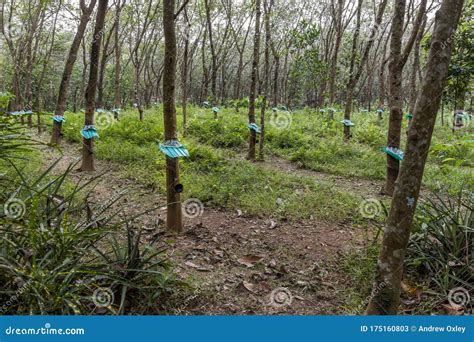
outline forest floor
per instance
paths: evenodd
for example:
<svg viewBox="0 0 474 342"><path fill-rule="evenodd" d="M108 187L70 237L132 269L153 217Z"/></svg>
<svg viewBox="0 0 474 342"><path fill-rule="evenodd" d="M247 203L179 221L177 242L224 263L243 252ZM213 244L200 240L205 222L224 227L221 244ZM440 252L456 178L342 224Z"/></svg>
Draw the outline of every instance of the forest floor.
<svg viewBox="0 0 474 342"><path fill-rule="evenodd" d="M166 217L166 200L161 194L125 176L120 164L96 159L96 172L85 173L74 170L70 175L72 183L87 180L102 174L97 180L88 197L89 204L93 207L105 202L113 196L125 190L127 195L114 205L119 207L125 217L135 216L146 208L158 208L138 217L132 225L143 230L142 245L150 244L156 247L166 247L168 256L174 267L174 271L179 277L188 281L194 288L193 294L173 308L177 314L344 314L347 301L344 297L351 284L341 265L346 254L367 244L370 232L353 225L350 218L338 223L315 220L279 220L278 222L257 216L250 216L238 211L230 211L223 208L205 208L201 216L193 219L185 218L184 234L177 236L170 235L165 231L164 221ZM337 187L366 196L378 196L382 183L374 181L350 179L298 168L296 164L274 157L270 157L264 162L257 163L263 168L278 169L285 172L313 177L317 180L331 181ZM55 172L62 172L81 155L80 145L63 142L61 151L47 147L41 148L46 166L61 157ZM46 135L40 139L46 140Z"/></svg>

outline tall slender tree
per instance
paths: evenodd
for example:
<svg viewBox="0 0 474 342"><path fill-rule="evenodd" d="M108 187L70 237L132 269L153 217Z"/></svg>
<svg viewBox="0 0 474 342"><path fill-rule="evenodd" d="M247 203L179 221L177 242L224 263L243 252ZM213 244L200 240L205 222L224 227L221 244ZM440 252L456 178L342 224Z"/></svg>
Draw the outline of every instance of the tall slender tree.
<svg viewBox="0 0 474 342"><path fill-rule="evenodd" d="M367 314L376 315L391 315L397 313L399 302L404 259L419 195L422 179L437 115L439 109L444 87L448 74L453 45L453 37L460 19L464 0L443 0L441 6L436 15L434 31L432 37L426 72L421 91L418 97L413 115L413 120L409 130L404 162L402 164L392 201L385 229L377 267L373 293L366 311Z"/></svg>
<svg viewBox="0 0 474 342"><path fill-rule="evenodd" d="M258 77L259 60L260 48L260 29L261 7L261 0L255 0L255 4L256 18L255 22L254 45L252 71L250 91L249 102L249 110L248 114L249 120L249 124L255 124L256 120L255 110L256 104L256 97ZM250 130L249 147L247 159L253 161L255 160L256 156L256 136L257 132L254 130Z"/></svg>
<svg viewBox="0 0 474 342"><path fill-rule="evenodd" d="M80 45L85 33L87 25L90 20L91 15L96 4L97 0L91 0L90 5L86 7L85 0L80 0L80 9L81 13L79 25L77 29L69 51L60 85L55 111L55 115L61 117L64 115L72 71L75 63ZM53 127L51 139L51 144L59 144L61 137L61 128L62 124L61 119L53 122Z"/></svg>
<svg viewBox="0 0 474 342"><path fill-rule="evenodd" d="M378 32L378 28L380 27L388 0L382 0L379 5L375 20L366 44L363 50L363 53L360 59L359 63L354 69L350 76L350 79L347 85L346 90L346 95L344 113L344 120L351 120L351 115L353 103L355 89L365 67L374 41ZM344 135L347 141L350 137L350 127L344 124Z"/></svg>
<svg viewBox="0 0 474 342"><path fill-rule="evenodd" d="M86 109L85 116L85 126L94 126L94 118L98 77L98 72L100 57L100 50L104 27L104 23L108 5L108 0L99 0L91 49L89 78L85 96ZM83 171L94 171L95 167L93 151L93 138L89 138L83 137L82 158L82 164L80 168Z"/></svg>
<svg viewBox="0 0 474 342"><path fill-rule="evenodd" d="M175 10L176 4L175 0L163 0L163 25L165 41L165 50L163 80L163 101L165 140L177 140L177 125L175 99L176 81L177 49L175 19ZM176 191L176 185L179 184L179 163L177 158L172 158L166 157L166 176L167 198L167 219L166 224L168 230L177 233L183 231L181 202L180 193Z"/></svg>
<svg viewBox="0 0 474 342"><path fill-rule="evenodd" d="M399 149L401 141L401 132L403 116L403 97L402 84L403 70L414 44L424 17L426 9L427 0L422 0L420 6L417 17L415 21L411 35L404 49L402 43L403 34L405 25L404 24L406 0L396 0L395 2L390 48L389 79L389 100L390 110L387 146ZM396 178L397 180L400 164L399 160L387 154L387 173L385 189L385 193L389 195L393 194Z"/></svg>

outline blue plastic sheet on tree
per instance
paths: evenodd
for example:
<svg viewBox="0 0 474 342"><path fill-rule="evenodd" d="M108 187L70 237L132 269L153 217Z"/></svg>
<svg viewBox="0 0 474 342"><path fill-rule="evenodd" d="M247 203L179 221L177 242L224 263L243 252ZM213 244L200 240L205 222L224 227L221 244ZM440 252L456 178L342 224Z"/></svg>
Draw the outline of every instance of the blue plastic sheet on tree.
<svg viewBox="0 0 474 342"><path fill-rule="evenodd" d="M375 111L379 114L384 113L384 110L382 109L378 109Z"/></svg>
<svg viewBox="0 0 474 342"><path fill-rule="evenodd" d="M214 113L217 113L221 110L217 107L213 107L212 110Z"/></svg>
<svg viewBox="0 0 474 342"><path fill-rule="evenodd" d="M248 124L248 128L251 130L255 131L257 133L261 133L261 131L259 127L254 123L250 123L252 124Z"/></svg>
<svg viewBox="0 0 474 342"><path fill-rule="evenodd" d="M279 111L280 110L276 107L275 107L271 109L273 110L272 111L275 113Z"/></svg>
<svg viewBox="0 0 474 342"><path fill-rule="evenodd" d="M26 115L30 115L34 113L30 110L26 111L22 110L20 111L18 111L10 112L10 115L17 116Z"/></svg>
<svg viewBox="0 0 474 342"><path fill-rule="evenodd" d="M96 111L97 113L101 114L107 112L105 110L101 108L97 108Z"/></svg>
<svg viewBox="0 0 474 342"><path fill-rule="evenodd" d="M99 136L96 129L94 125L86 125L81 131L81 135L86 139L91 139L95 137L97 137L98 139Z"/></svg>
<svg viewBox="0 0 474 342"><path fill-rule="evenodd" d="M345 119L340 122L344 124L344 126L348 127L352 127L356 125L350 120L346 119Z"/></svg>
<svg viewBox="0 0 474 342"><path fill-rule="evenodd" d="M278 107L280 108L280 110L284 111L288 111L288 108L287 107L282 105L283 106Z"/></svg>
<svg viewBox="0 0 474 342"><path fill-rule="evenodd" d="M207 108L209 107L209 102L208 101L204 101L203 104L204 107Z"/></svg>
<svg viewBox="0 0 474 342"><path fill-rule="evenodd" d="M326 109L323 109L323 108L318 111L321 113L326 113Z"/></svg>
<svg viewBox="0 0 474 342"><path fill-rule="evenodd" d="M385 147L381 150L384 152L397 160L402 161L404 158L404 152L397 148L393 147Z"/></svg>
<svg viewBox="0 0 474 342"><path fill-rule="evenodd" d="M54 119L52 120L58 123L61 123L66 121L65 117L61 115L54 115L52 119Z"/></svg>
<svg viewBox="0 0 474 342"><path fill-rule="evenodd" d="M409 120L411 120L413 117L413 115L409 113L405 115L405 118Z"/></svg>
<svg viewBox="0 0 474 342"><path fill-rule="evenodd" d="M361 112L363 113L367 113L370 112L366 109L362 109Z"/></svg>
<svg viewBox="0 0 474 342"><path fill-rule="evenodd" d="M333 108L330 108L327 110L333 113L337 112L337 109Z"/></svg>
<svg viewBox="0 0 474 342"><path fill-rule="evenodd" d="M115 108L111 110L113 111L111 112L116 113L120 113L121 112L121 108Z"/></svg>
<svg viewBox="0 0 474 342"><path fill-rule="evenodd" d="M168 157L173 159L181 157L189 157L189 153L187 149L177 140L169 140L162 143L160 143L159 146L160 151L162 152Z"/></svg>

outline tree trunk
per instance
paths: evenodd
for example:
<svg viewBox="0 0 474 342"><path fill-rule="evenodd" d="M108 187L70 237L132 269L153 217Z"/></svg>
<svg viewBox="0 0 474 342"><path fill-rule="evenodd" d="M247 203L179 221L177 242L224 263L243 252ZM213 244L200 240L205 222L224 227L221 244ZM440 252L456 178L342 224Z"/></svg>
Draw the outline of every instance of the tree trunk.
<svg viewBox="0 0 474 342"><path fill-rule="evenodd" d="M332 105L334 103L335 95L335 86L336 82L338 65L337 64L338 60L338 56L342 38L343 33L343 29L342 18L344 6L344 0L338 0L338 5L337 9L333 9L333 17L335 22L336 32L336 41L331 61L331 65L329 81L329 100Z"/></svg>
<svg viewBox="0 0 474 342"><path fill-rule="evenodd" d="M441 100L451 58L452 48L452 39L450 39L454 34L462 12L463 0L443 0L441 7L436 15L434 32L432 37L425 78L415 107L413 120L409 130L405 157L395 189L389 216L387 221L377 267L372 296L365 313L372 315L392 315L397 313L400 297L400 289L403 272L404 257L409 239L414 215L420 190L424 169Z"/></svg>
<svg viewBox="0 0 474 342"><path fill-rule="evenodd" d="M389 101L390 111L387 147L400 148L400 134L402 122L403 112L402 83L402 76L403 67L401 64L402 42L405 12L406 0L395 0L394 13L392 24L392 32L390 46L389 79ZM387 154L387 174L385 188L384 192L388 195L392 195L394 190L395 182L397 178L400 164L398 160Z"/></svg>
<svg viewBox="0 0 474 342"><path fill-rule="evenodd" d="M344 117L346 120L350 120L351 116L352 107L352 103L354 95L354 91L360 77L365 66L377 32L377 30L372 28L371 32L371 36L369 37L365 47L359 64L356 72L354 71L351 76L351 79L348 83L346 91L346 100L345 104ZM380 4L378 10L375 20L374 27L379 27L383 17L388 0L383 0ZM350 138L350 126L344 126L344 135L346 140ZM356 32L354 36L355 39Z"/></svg>
<svg viewBox="0 0 474 342"><path fill-rule="evenodd" d="M255 32L254 37L254 45L253 58L252 69L251 84L249 100L249 123L251 124L256 122L255 110L256 94L256 90L258 79L259 56L260 50L260 30L261 4L260 0L255 0L256 12ZM256 157L256 134L257 134L254 130L250 130L249 145L249 149L247 157L248 160L254 161Z"/></svg>
<svg viewBox="0 0 474 342"><path fill-rule="evenodd" d="M99 0L98 10L97 12L93 39L91 48L90 65L90 70L88 83L85 96L86 109L85 116L85 126L94 125L95 102L98 76L98 66L100 58L100 50L106 12L107 12L108 0ZM94 171L95 169L93 151L93 138L89 139L83 138L82 159L82 164L79 170L86 171Z"/></svg>
<svg viewBox="0 0 474 342"><path fill-rule="evenodd" d="M357 55L357 47L359 38L361 22L362 0L359 0L357 5L356 26L353 37L352 45L350 66L349 75L349 79L347 87L348 91L346 95L352 99L355 87L357 81L354 76L356 59ZM350 120L350 116L352 109L352 102L348 101L345 108L344 117L345 120ZM350 126L344 124L344 134L345 140L349 140L351 135L350 134ZM331 120L332 118L333 112L331 112Z"/></svg>
<svg viewBox="0 0 474 342"><path fill-rule="evenodd" d="M121 54L120 39L119 35L120 31L120 16L123 4L119 0L116 5L115 29L114 38L115 60L114 85L114 117L118 120L119 114L117 110L121 107L121 87L120 83L121 63Z"/></svg>
<svg viewBox="0 0 474 342"><path fill-rule="evenodd" d="M177 55L175 24L174 16L175 14L175 0L164 0L163 5L163 23L165 42L165 50L163 80L163 101L165 140L173 140L177 139L177 126L175 100L176 61ZM176 192L175 187L179 182L179 163L177 158L173 159L166 157L166 176L167 198L167 220L166 224L169 231L178 233L183 230L180 193Z"/></svg>
<svg viewBox="0 0 474 342"><path fill-rule="evenodd" d="M209 40L211 52L211 57L212 61L211 68L211 86L212 100L213 102L217 100L217 57L214 44L211 17L209 0L204 1L205 4L206 18L208 30Z"/></svg>
<svg viewBox="0 0 474 342"><path fill-rule="evenodd" d="M264 160L265 129L265 114L268 96L269 81L270 65L270 54L271 30L270 20L272 13L272 5L271 0L264 0L265 28L265 43L264 56L265 60L264 71L263 94L263 98L261 110L261 119L260 121L261 129L259 145L259 160Z"/></svg>
<svg viewBox="0 0 474 342"><path fill-rule="evenodd" d="M76 60L78 51L93 10L97 0L91 0L89 7L84 7L84 0L81 0L81 8L82 14L80 20L80 22L75 35L69 51L60 85L59 92L56 104L55 113L56 116L63 116L65 111L69 88L72 71ZM50 143L55 145L60 144L61 138L61 122L53 121L53 129Z"/></svg>
<svg viewBox="0 0 474 342"><path fill-rule="evenodd" d="M422 0L415 24L410 38L402 54L402 43L404 24L406 0L396 0L395 5L392 26L391 47L389 69L389 90L390 94L389 99L390 110L387 145L386 146L399 149L401 141L401 132L403 116L403 97L402 84L403 70L417 36L425 12L427 0ZM400 161L387 154L387 174L385 188L385 193L390 196L393 195L396 180L399 172Z"/></svg>
<svg viewBox="0 0 474 342"><path fill-rule="evenodd" d="M186 136L187 120L187 109L188 87L188 76L189 54L189 35L191 27L188 16L187 9L184 9L185 32L184 35L184 46L182 66L181 84L182 86L182 104L183 126L183 135Z"/></svg>

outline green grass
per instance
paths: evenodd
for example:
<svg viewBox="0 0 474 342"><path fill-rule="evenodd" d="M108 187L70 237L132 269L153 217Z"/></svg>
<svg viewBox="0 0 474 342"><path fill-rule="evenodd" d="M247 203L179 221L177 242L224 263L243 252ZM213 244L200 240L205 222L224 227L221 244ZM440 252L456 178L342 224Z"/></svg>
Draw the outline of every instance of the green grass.
<svg viewBox="0 0 474 342"><path fill-rule="evenodd" d="M227 125L228 117L215 120L198 108L190 120L188 136L180 141L190 150L191 158L181 159L182 181L185 187L184 198L197 198L209 205L241 210L249 214L300 219L314 218L335 221L356 214L360 197L345 191L333 189L332 185L321 182L316 182L311 178L291 175L278 171L262 170L258 165L239 159L231 148L236 150L245 148L248 133L243 115L238 116ZM113 161L120 164L125 174L162 193L165 193L165 161L156 144L163 139L163 129L162 116L157 111L149 110L143 123L139 122L135 112L126 112L121 115L121 120L104 129L99 129L100 138L95 142L96 156L101 159ZM67 123L64 130L65 137L70 141L79 142L83 116L67 112ZM228 142L220 147L220 138ZM198 127L203 127L204 131L197 133ZM204 136L213 137L208 143ZM199 122L201 116L204 123Z"/></svg>
<svg viewBox="0 0 474 342"><path fill-rule="evenodd" d="M311 216L322 219L339 220L356 212L359 197L351 192L336 189L324 182L315 182L312 178L297 176L278 171L263 170L256 165L243 160L237 156L247 150L248 133L246 112L224 107L215 120L211 110L190 106L186 138L180 138L191 152L191 157L181 161L185 197L195 197L212 205L240 210L259 215L287 215L293 218L307 218ZM380 121L375 113L355 113L352 120L357 124L352 130L353 137L350 142L344 142L341 122L342 112L337 112L333 121L325 115L314 110L304 109L291 114L291 128L279 129L268 112L266 130L266 152L294 162L305 168L348 177L359 177L376 180L384 180L386 156L379 150L384 146L387 127L387 117ZM98 125L100 137L95 144L97 157L119 163L127 175L163 193L165 164L163 156L157 148L158 142L163 140L162 108L156 107L146 111L144 123L138 120L138 112L131 110L121 113L121 120L106 127ZM472 149L456 142L469 135L454 135L448 128L437 126L424 178L424 185L431 189L444 188L454 193L460 188L474 185L474 178L472 174ZM64 134L69 141L81 142L80 129L83 124L83 114L67 113ZM178 128L182 137L182 115L178 107ZM289 119L289 114L279 113L280 119ZM276 203L285 201L284 209ZM299 191L300 197L294 195L295 191ZM108 122L102 119L97 122Z"/></svg>

